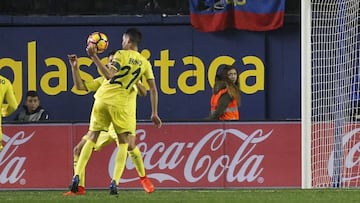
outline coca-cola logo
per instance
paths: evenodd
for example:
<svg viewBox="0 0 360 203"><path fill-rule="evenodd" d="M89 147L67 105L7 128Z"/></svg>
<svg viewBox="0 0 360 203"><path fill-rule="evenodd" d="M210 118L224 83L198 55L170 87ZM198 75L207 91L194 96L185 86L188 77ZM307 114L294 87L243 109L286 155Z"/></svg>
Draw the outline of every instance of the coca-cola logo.
<svg viewBox="0 0 360 203"><path fill-rule="evenodd" d="M332 146L328 146L333 149L329 157L328 166L328 173L329 177L332 177L334 173L333 174L334 168L334 160L338 163L336 167L341 167L340 171L349 170L353 169L353 171L357 171L359 170L354 170L354 167L358 167L360 163L360 154L359 156L360 148L360 144L359 140L357 140L355 136L360 132L360 128L356 128L346 133L342 138L342 143L338 143L338 145L333 144ZM357 173L347 173L345 172L342 177L343 182L344 181L349 181L351 180L360 178L360 175ZM343 162L344 166L340 166ZM343 159L344 157L344 161L342 161Z"/></svg>
<svg viewBox="0 0 360 203"><path fill-rule="evenodd" d="M13 184L20 180L24 175L26 171L23 167L26 160L26 157L15 156L16 151L21 145L25 143L31 139L35 132L31 133L27 138L24 131L20 131L11 137L3 134L3 143L5 143L1 152L0 153L0 184L8 183Z"/></svg>
<svg viewBox="0 0 360 203"><path fill-rule="evenodd" d="M136 132L139 141L138 146L143 152L144 165L147 170L156 169L157 173L147 173L148 177L158 180L160 182L167 181L180 182L178 174L177 176L171 175L171 170L183 171L182 177L188 182L192 183L205 179L209 182L215 182L225 177L227 182L251 182L260 177L264 169L261 165L265 157L264 154L256 154L255 151L256 146L271 136L273 130L264 133L262 129L255 129L252 133L248 134L237 129L216 129L212 130L205 135L197 142L172 142L168 144L160 141L150 147L145 141L147 135L145 130L139 128ZM233 154L226 154L222 152L226 139L230 137L235 138L238 142L233 143L239 145ZM117 149L115 149L112 154L108 167L110 177L113 172L114 165ZM121 180L122 183L138 180L138 177L123 178ZM133 169L134 167L128 158L126 166L127 169ZM190 150L190 153L184 153L185 150ZM182 170L177 168L181 166L185 167ZM170 173L162 172L166 171Z"/></svg>

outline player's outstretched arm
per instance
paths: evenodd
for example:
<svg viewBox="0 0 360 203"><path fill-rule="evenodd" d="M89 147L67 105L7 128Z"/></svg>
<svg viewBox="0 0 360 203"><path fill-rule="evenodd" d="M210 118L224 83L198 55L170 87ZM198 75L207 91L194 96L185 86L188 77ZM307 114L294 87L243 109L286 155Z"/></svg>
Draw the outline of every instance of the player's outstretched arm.
<svg viewBox="0 0 360 203"><path fill-rule="evenodd" d="M145 97L147 94L147 90L146 89L142 84L140 80L136 83L136 85L138 89L138 95L143 96Z"/></svg>
<svg viewBox="0 0 360 203"><path fill-rule="evenodd" d="M93 61L95 64L100 70L104 76L107 80L112 78L114 75L114 73L110 67L110 69L105 66L105 65L101 63L101 61L98 56L97 53L97 49L95 45L91 43L87 46L86 50L89 56Z"/></svg>
<svg viewBox="0 0 360 203"><path fill-rule="evenodd" d="M9 85L9 88L6 93L5 98L7 103L5 106L3 103L2 108L2 113L1 111L3 117L5 117L11 115L17 108L19 104L18 103L16 100L12 85Z"/></svg>
<svg viewBox="0 0 360 203"><path fill-rule="evenodd" d="M154 79L148 79L147 81L149 85L150 89L150 98L152 111L151 118L152 122L154 123L156 127L160 128L162 124L162 122L159 116L158 115L158 94L156 84Z"/></svg>
<svg viewBox="0 0 360 203"><path fill-rule="evenodd" d="M80 76L78 64L78 60L76 55L75 54L71 54L69 55L68 56L69 62L71 66L72 72L72 76L75 87L79 90L87 90L87 88L85 86L83 81Z"/></svg>

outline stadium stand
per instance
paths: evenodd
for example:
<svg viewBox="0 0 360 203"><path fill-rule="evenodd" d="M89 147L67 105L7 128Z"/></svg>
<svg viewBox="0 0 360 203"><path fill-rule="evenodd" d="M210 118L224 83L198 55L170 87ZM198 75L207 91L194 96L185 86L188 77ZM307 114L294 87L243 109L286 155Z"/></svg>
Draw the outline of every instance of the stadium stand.
<svg viewBox="0 0 360 203"><path fill-rule="evenodd" d="M164 13L170 15L189 15L189 0L110 0L106 1L88 0L0 0L0 15L126 15L149 14L157 14ZM286 1L286 14L295 14L299 15L300 11L300 0L292 0L290 1Z"/></svg>

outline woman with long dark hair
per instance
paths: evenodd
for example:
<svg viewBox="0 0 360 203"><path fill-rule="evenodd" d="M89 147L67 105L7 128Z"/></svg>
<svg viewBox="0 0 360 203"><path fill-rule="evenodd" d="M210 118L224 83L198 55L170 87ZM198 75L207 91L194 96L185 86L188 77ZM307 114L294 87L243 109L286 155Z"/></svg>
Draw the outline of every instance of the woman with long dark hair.
<svg viewBox="0 0 360 203"><path fill-rule="evenodd" d="M211 110L210 114L208 118L214 120L240 120L240 114L238 108L241 104L240 99L240 91L237 70L234 66L230 65L223 65L221 68L220 73L216 75L214 88L213 89L213 93L211 99Z"/></svg>

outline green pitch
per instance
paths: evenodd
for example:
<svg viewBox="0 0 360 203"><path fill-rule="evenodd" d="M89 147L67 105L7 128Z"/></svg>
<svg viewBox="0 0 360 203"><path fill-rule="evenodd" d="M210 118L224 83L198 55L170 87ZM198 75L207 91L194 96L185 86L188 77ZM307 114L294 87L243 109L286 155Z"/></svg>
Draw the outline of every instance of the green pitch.
<svg viewBox="0 0 360 203"><path fill-rule="evenodd" d="M144 203L148 202L159 203L237 203L239 202L250 203L314 203L318 202L325 203L341 203L360 202L360 191L356 189L334 189L312 190L288 189L262 189L212 190L161 190L159 189L150 195L140 190L120 190L118 196L112 196L108 195L108 191L102 190L88 190L87 195L81 196L72 196L70 197L62 195L63 191L0 191L0 202L24 202L28 203L33 202L83 202L89 203L94 202L115 203Z"/></svg>

